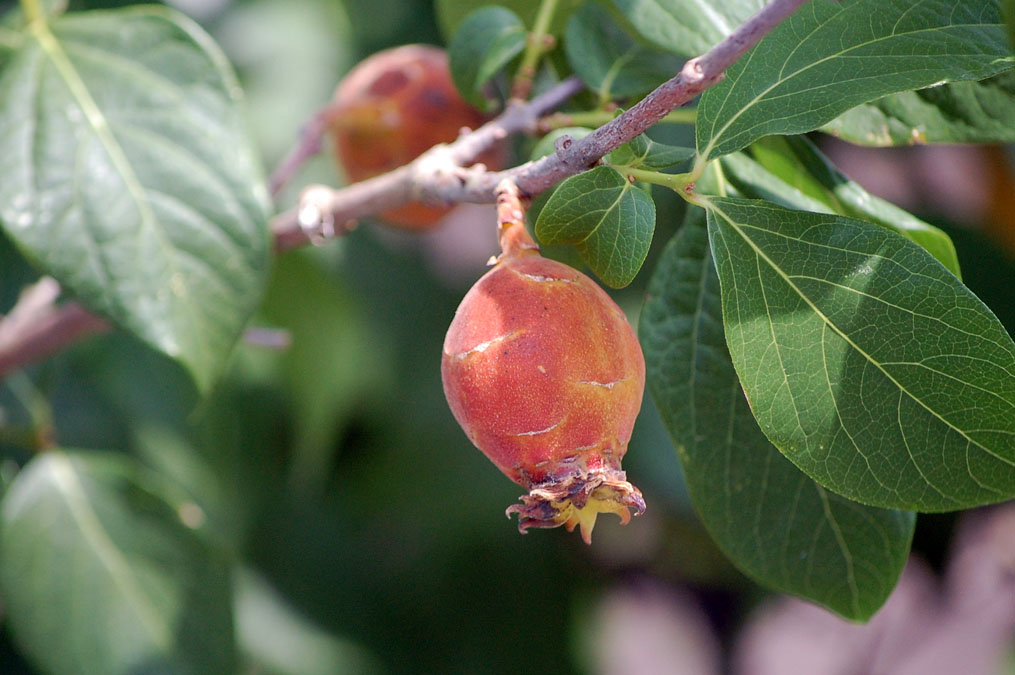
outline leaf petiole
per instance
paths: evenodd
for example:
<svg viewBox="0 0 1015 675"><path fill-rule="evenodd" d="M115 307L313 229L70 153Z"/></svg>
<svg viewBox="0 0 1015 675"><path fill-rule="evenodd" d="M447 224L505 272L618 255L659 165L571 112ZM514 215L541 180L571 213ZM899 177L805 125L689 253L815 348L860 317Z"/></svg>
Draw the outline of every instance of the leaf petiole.
<svg viewBox="0 0 1015 675"><path fill-rule="evenodd" d="M689 192L693 187L694 181L690 173L670 174L649 170L623 166L613 167L632 181L638 181L662 186L672 189L684 198L689 200Z"/></svg>
<svg viewBox="0 0 1015 675"><path fill-rule="evenodd" d="M528 37L521 61L512 86L512 98L523 100L527 99L532 87L537 65L541 57L555 46L555 40L549 32L550 24L557 7L558 0L542 0L531 32Z"/></svg>

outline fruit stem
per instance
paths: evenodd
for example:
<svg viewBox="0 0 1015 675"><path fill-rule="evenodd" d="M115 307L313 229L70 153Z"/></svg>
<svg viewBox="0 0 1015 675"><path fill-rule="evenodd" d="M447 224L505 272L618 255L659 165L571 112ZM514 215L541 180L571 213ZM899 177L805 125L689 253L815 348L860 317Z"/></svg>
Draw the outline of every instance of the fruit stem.
<svg viewBox="0 0 1015 675"><path fill-rule="evenodd" d="M524 52L512 86L512 98L523 100L527 99L532 87L537 65L541 57L555 46L555 40L549 32L550 23L555 12L558 0L542 0L531 32L528 37L526 47Z"/></svg>
<svg viewBox="0 0 1015 675"><path fill-rule="evenodd" d="M526 209L519 189L512 179L503 179L496 189L497 209L498 235L502 253L498 260L505 258L517 256L525 252L538 252L539 249L525 227L525 215Z"/></svg>

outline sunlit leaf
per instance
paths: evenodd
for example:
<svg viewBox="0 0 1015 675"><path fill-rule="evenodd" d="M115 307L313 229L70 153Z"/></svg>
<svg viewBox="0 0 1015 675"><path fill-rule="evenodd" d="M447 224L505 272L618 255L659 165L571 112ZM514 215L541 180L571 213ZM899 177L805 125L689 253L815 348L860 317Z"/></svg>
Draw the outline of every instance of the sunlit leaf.
<svg viewBox="0 0 1015 675"><path fill-rule="evenodd" d="M758 162L736 153L721 158L729 180L746 197L768 199L793 208L851 216L892 229L922 246L957 276L961 277L958 260L953 243L946 233L887 201L873 195L838 171L831 162L804 137L769 137L754 144L750 150Z"/></svg>
<svg viewBox="0 0 1015 675"><path fill-rule="evenodd" d="M1015 69L979 82L957 82L915 91L898 93L852 109L825 125L822 130L853 143L876 146L906 145L930 143L980 143L1015 142Z"/></svg>
<svg viewBox="0 0 1015 675"><path fill-rule="evenodd" d="M766 4L765 0L723 0L719 2L708 0L614 0L614 2L644 37L661 47L686 57L693 57L703 53L720 41Z"/></svg>
<svg viewBox="0 0 1015 675"><path fill-rule="evenodd" d="M700 154L708 160L740 149L757 139L770 134L796 134L817 128L853 107L893 93L949 81L980 80L999 73L1015 65L1000 23L998 0L964 0L946 3L932 2L914 3L910 0L816 0L802 6L727 71L726 79L703 93L698 107L697 144Z"/></svg>
<svg viewBox="0 0 1015 675"><path fill-rule="evenodd" d="M85 304L184 364L204 390L215 380L260 295L268 263L267 202L260 167L244 125L237 86L223 58L207 36L189 20L163 8L149 7L61 16L52 21L52 32L42 23L33 24L27 40L14 52L0 78L0 224L23 250Z"/></svg>
<svg viewBox="0 0 1015 675"><path fill-rule="evenodd" d="M723 314L728 346L751 408L765 434L780 451L819 483L849 498L872 505L922 511L954 510L1011 499L1015 490L1015 345L989 309L924 249L885 228L844 217L788 210L766 202L710 197L708 222L711 246L721 283Z"/></svg>

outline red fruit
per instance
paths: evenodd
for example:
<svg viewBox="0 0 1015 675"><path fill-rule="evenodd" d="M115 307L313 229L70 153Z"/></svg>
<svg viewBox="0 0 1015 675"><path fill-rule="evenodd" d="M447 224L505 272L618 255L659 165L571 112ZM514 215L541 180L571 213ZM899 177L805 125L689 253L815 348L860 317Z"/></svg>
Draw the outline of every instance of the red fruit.
<svg viewBox="0 0 1015 675"><path fill-rule="evenodd" d="M443 49L424 45L407 45L375 53L354 67L338 86L329 109L328 124L334 141L336 158L350 182L357 182L405 165L435 145L455 140L463 127L475 128L483 123L484 117L459 96L450 77L447 54ZM437 223L450 209L412 203L383 213L382 217L390 223L414 230L425 229Z"/></svg>
<svg viewBox="0 0 1015 675"><path fill-rule="evenodd" d="M598 512L614 512L627 524L632 506L639 515L646 509L640 491L627 481L621 465L642 400L645 374L644 360L637 338L621 310L595 282L573 268L541 256L520 224L512 234L528 241L508 245L496 265L473 286L460 305L444 341L442 375L445 393L453 414L474 444L507 476L529 490L521 505L511 506L506 513L519 513L519 529L565 525L569 531L579 524L583 538L588 544Z"/></svg>

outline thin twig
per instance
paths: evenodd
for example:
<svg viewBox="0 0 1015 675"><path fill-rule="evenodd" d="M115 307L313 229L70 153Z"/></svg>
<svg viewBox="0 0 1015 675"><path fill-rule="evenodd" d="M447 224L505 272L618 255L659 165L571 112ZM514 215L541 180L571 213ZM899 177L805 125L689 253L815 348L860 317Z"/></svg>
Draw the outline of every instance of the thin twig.
<svg viewBox="0 0 1015 675"><path fill-rule="evenodd" d="M448 199L447 195L459 190L475 176L492 174L480 166L465 168L491 147L513 134L522 132L536 133L539 118L557 108L581 90L584 86L578 78L570 77L528 102L511 101L501 115L473 131L464 134L451 144L437 146L407 165L381 175L335 190L321 186L310 186L304 191L300 207L281 214L272 221L276 250L282 251L305 245L330 225L339 234L344 233L351 221L396 207L415 199L439 203L451 203L462 200ZM489 199L476 201L494 202L495 196L491 187Z"/></svg>
<svg viewBox="0 0 1015 675"><path fill-rule="evenodd" d="M314 114L305 124L301 130L299 143L293 148L269 178L269 190L272 197L277 197L283 189L308 159L320 153L323 145L323 138L327 129L330 109L325 107Z"/></svg>
<svg viewBox="0 0 1015 675"><path fill-rule="evenodd" d="M86 336L107 331L110 327L107 321L90 312L77 302L57 303L60 292L59 284L52 278L46 277L24 291L12 311L0 320L0 377L15 368L41 360Z"/></svg>

